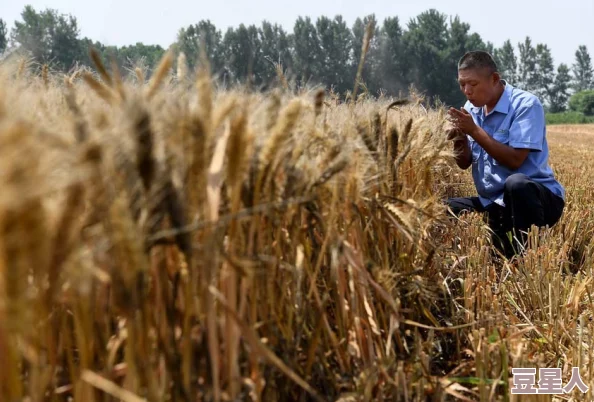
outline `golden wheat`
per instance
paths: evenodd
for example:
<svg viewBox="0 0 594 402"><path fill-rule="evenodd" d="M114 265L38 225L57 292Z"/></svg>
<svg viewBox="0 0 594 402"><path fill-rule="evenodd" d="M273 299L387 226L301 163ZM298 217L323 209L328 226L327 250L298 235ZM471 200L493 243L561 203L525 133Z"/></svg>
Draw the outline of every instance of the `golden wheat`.
<svg viewBox="0 0 594 402"><path fill-rule="evenodd" d="M589 344L594 247L593 192L588 182L594 134L590 127L550 129L552 166L568 190L568 205L562 221L550 231L534 230L526 254L516 262L492 260L489 234L482 218L472 215L449 221L440 197L468 194L472 189L468 173L455 171L442 110L425 110L417 100L370 99L367 93L356 98L358 80L350 103L339 104L334 94L317 89L293 94L278 65L281 88L265 94L240 90L218 91L204 59L193 77L182 54L177 59L177 79L170 79L174 54L168 52L147 85L139 67L126 76L102 66L98 52L91 53L98 72L79 71L59 81L46 70L36 77L23 62L0 65L0 315L0 353L6 360L0 371L1 400L44 399L103 400L106 394L122 400L427 400L510 400L511 367L560 367L566 383L572 366L579 366L586 384L594 385L592 350Z"/></svg>

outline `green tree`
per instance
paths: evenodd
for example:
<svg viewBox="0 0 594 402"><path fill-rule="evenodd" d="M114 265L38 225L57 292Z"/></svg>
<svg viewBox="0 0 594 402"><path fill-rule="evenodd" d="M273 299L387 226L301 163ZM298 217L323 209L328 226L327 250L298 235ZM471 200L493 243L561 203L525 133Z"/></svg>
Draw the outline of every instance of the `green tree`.
<svg viewBox="0 0 594 402"><path fill-rule="evenodd" d="M547 45L542 44L538 44L535 50L536 51L535 80L536 85L534 89L534 94L538 96L543 103L551 103L550 94L553 89L555 78L555 71L552 56L550 50Z"/></svg>
<svg viewBox="0 0 594 402"><path fill-rule="evenodd" d="M186 56L187 61L190 68L195 68L200 56L200 46L205 45L205 53L209 61L212 72L216 75L221 73L223 68L224 60L222 44L222 34L210 20L201 20L196 24L180 29L177 36L176 46L179 51L183 52Z"/></svg>
<svg viewBox="0 0 594 402"><path fill-rule="evenodd" d="M457 17L451 19L448 27L446 16L434 10L430 10L421 14L409 23L409 29L404 35L406 46L406 57L411 64L408 77L410 82L418 89L424 91L429 100L439 100L445 104L459 106L466 100L457 83L457 65L460 58L467 52L471 50L485 50L487 47L478 34L470 32L470 25L463 22Z"/></svg>
<svg viewBox="0 0 594 402"><path fill-rule="evenodd" d="M242 23L237 29L229 28L225 34L223 41L224 54L226 62L225 65L229 72L229 78L232 84L245 83L249 83L258 86L262 84L264 80L265 63L267 63L262 56L262 47L258 30L253 24L247 27Z"/></svg>
<svg viewBox="0 0 594 402"><path fill-rule="evenodd" d="M262 72L264 83L267 84L272 82L276 76L276 69L275 64L279 62L283 69L290 71L293 70L294 65L292 52L290 38L286 31L280 25L276 24L272 25L270 22L264 21L259 31L260 35L262 54L263 58L270 63L263 63L263 70Z"/></svg>
<svg viewBox="0 0 594 402"><path fill-rule="evenodd" d="M50 41L47 27L48 25L48 19L46 15L41 13L37 13L31 6L26 6L21 14L22 22L16 20L15 25L11 33L11 38L14 43L19 45L24 49L30 52L33 58L42 63L47 62L50 58Z"/></svg>
<svg viewBox="0 0 594 402"><path fill-rule="evenodd" d="M116 49L116 57L118 64L122 67L133 65L139 62L148 66L152 69L155 68L164 55L165 49L158 45L146 45L139 42L134 45L124 46Z"/></svg>
<svg viewBox="0 0 594 402"><path fill-rule="evenodd" d="M21 46L26 50L40 63L50 63L55 67L62 70L66 70L72 67L74 63L82 58L82 50L79 39L79 31L76 18L72 16L67 16L52 9L37 12L30 6L26 6L21 14L22 21L16 21L11 36L13 42Z"/></svg>
<svg viewBox="0 0 594 402"><path fill-rule="evenodd" d="M294 25L293 34L293 43L294 55L295 73L302 86L309 82L316 84L320 82L322 63L324 59L318 37L316 28L309 17L299 17Z"/></svg>
<svg viewBox="0 0 594 402"><path fill-rule="evenodd" d="M569 71L569 67L565 64L561 63L558 68L553 87L549 94L550 108L550 112L557 113L565 111L567 102L569 98L569 93L571 78Z"/></svg>
<svg viewBox="0 0 594 402"><path fill-rule="evenodd" d="M524 42L518 44L519 53L518 76L518 86L527 91L534 91L537 87L536 69L537 57L536 50L533 46L530 37L526 37Z"/></svg>
<svg viewBox="0 0 594 402"><path fill-rule="evenodd" d="M105 67L110 70L112 65L112 61L115 60L118 68L120 68L120 73L124 73L123 69L128 66L120 55L118 47L114 46L107 46L100 42L91 40L90 38L84 37L78 42L81 49L81 56L78 61L83 65L88 66L92 68L96 67L90 56L90 49L93 48L99 53L99 56Z"/></svg>
<svg viewBox="0 0 594 402"><path fill-rule="evenodd" d="M494 53L494 57L498 66L499 71L503 79L504 79L512 85L516 85L518 79L517 74L517 70L518 66L514 48L510 40L506 40L501 48L495 49Z"/></svg>
<svg viewBox="0 0 594 402"><path fill-rule="evenodd" d="M352 88L353 82L350 72L349 65L352 46L353 36L350 30L341 16L337 16L332 20L326 17L321 17L317 20L316 25L321 51L320 80L327 86L334 87L335 91L339 93L343 93L347 90Z"/></svg>
<svg viewBox="0 0 594 402"><path fill-rule="evenodd" d="M379 41L379 52L377 74L377 81L381 88L385 90L389 94L395 95L407 89L407 79L409 63L406 62L403 38L403 30L400 24L398 17L388 17L384 21L380 30Z"/></svg>
<svg viewBox="0 0 594 402"><path fill-rule="evenodd" d="M59 68L63 70L68 70L82 57L82 51L79 40L79 31L76 19L71 16L66 17L61 15L56 18L50 31L51 43L51 57Z"/></svg>
<svg viewBox="0 0 594 402"><path fill-rule="evenodd" d="M88 66L94 66L92 61L90 57L90 49L93 48L97 50L105 66L111 64L110 55L116 56L113 52L113 47L109 48L100 42L94 41L87 37L85 37L79 40L79 46L81 53L80 58L77 60L82 64ZM108 54L108 48L111 51Z"/></svg>
<svg viewBox="0 0 594 402"><path fill-rule="evenodd" d="M493 49L487 47L478 34L474 33L470 34L470 24L462 22L458 16L457 16L450 21L450 25L448 29L448 34L447 38L448 44L449 57L453 58L456 63L467 51L476 50L482 50L489 51Z"/></svg>
<svg viewBox="0 0 594 402"><path fill-rule="evenodd" d="M575 62L572 67L574 79L573 87L576 92L579 92L594 88L594 72L590 56L586 46L582 45L581 44L575 54Z"/></svg>
<svg viewBox="0 0 594 402"><path fill-rule="evenodd" d="M4 20L0 19L0 54L4 52L7 49L8 45L7 29L6 24Z"/></svg>
<svg viewBox="0 0 594 402"><path fill-rule="evenodd" d="M106 68L111 71L113 61L115 61L120 74L126 74L126 70L130 72L135 67L141 67L145 71L147 80L164 55L165 49L158 45L146 45L140 42L135 44L121 47L113 46L107 46L100 42L85 37L78 42L82 52L79 62L84 65L94 68L96 67L90 56L90 49L93 48L97 50L100 58Z"/></svg>
<svg viewBox="0 0 594 402"><path fill-rule="evenodd" d="M404 39L407 58L412 65L408 77L409 81L418 89L424 92L429 99L450 95L451 91L451 82L455 80L455 76L450 76L453 70L444 66L455 64L457 61L449 60L448 29L445 15L431 9L410 20L408 24L408 30L404 35ZM450 85L445 82L451 80Z"/></svg>
<svg viewBox="0 0 594 402"><path fill-rule="evenodd" d="M587 116L594 116L594 90L586 90L573 94L569 100L569 107L571 111L582 113Z"/></svg>

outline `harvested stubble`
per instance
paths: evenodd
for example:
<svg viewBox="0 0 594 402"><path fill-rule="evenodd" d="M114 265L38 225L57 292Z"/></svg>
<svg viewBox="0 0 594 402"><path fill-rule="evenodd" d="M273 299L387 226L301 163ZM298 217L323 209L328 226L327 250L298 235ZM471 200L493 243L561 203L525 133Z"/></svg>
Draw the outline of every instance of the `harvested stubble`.
<svg viewBox="0 0 594 402"><path fill-rule="evenodd" d="M181 65L178 78L169 74L174 61L169 53L148 83L140 73L130 79L98 67L98 75L83 71L61 81L55 76L29 77L20 66L0 66L0 274L0 355L5 357L0 370L0 396L5 400L143 400L422 400L461 396L467 389L443 376L456 365L453 375L478 379L477 392L485 399L487 393L505 394L506 389L490 379L507 373L507 365L492 364L492 355L517 364L518 331L508 330L486 350L484 346L503 316L514 324L539 316L520 316L489 293L495 271L477 245L483 227L475 219L459 241L453 239L456 233L443 225L444 211L438 197L458 191L468 181L452 172L448 145L443 134L444 111L426 111L417 105L359 99L356 104L330 104L316 91L291 94L285 89L267 94L217 90L205 67L192 79ZM578 254L587 256L592 247L573 238ZM507 294L527 296L515 288ZM565 345L574 337L558 340Z"/></svg>
<svg viewBox="0 0 594 402"><path fill-rule="evenodd" d="M474 393L466 394L471 400L550 401L577 401L592 400L594 385L592 346L593 314L592 282L594 262L594 221L591 216L594 197L590 181L594 172L591 162L594 152L594 131L591 126L549 126L548 131L552 169L566 189L567 199L564 215L559 223L550 230L532 230L529 245L523 257L511 262L494 265L489 259L490 247L488 234L483 220L474 214L462 220L461 227L453 231L447 230L443 240L455 247L443 257L450 268L443 282L456 300L452 321L481 320L484 324L465 333L471 341L461 364L449 374L451 381L475 389ZM539 382L539 368L561 368L563 386L567 385L572 377L572 367L579 367L581 378L590 390L585 394L576 388L566 395L512 395L510 389L514 386L511 372L511 368L535 368ZM470 187L461 187L455 195L471 195Z"/></svg>

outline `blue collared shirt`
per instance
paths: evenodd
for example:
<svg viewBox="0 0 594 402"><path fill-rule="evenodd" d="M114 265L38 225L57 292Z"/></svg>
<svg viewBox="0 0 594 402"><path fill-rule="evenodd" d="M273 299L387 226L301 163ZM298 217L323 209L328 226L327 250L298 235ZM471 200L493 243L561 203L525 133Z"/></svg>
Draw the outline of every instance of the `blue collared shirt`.
<svg viewBox="0 0 594 402"><path fill-rule="evenodd" d="M472 153L472 175L481 203L486 206L494 202L504 207L503 196L505 180L514 173L523 173L533 180L542 184L558 196L565 200L565 191L562 185L556 180L548 162L549 151L546 136L546 130L544 109L538 98L532 94L514 87L504 81L505 89L493 111L489 115L484 115L484 108L478 107L467 101L464 107L472 116L476 124L496 140L514 148L523 148L531 150L526 159L519 169L512 170L499 163L482 148L478 143L468 136Z"/></svg>

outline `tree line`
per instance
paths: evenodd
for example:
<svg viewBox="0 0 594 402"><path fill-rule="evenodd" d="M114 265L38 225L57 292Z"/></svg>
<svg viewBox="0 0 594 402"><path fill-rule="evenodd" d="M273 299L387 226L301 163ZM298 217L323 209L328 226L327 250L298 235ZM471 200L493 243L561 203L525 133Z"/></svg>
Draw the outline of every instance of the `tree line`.
<svg viewBox="0 0 594 402"><path fill-rule="evenodd" d="M499 48L485 41L458 17L449 17L433 8L414 17L404 26L396 15L379 22L373 14L358 19L350 27L339 14L333 18L323 16L313 20L308 17L298 17L290 33L281 26L265 21L259 26L242 24L223 32L207 19L179 29L173 49L184 52L190 67L195 67L202 49L209 58L212 70L224 85L248 83L263 90L274 84L279 66L297 85L322 85L343 96L352 91L361 53L366 27L371 23L372 33L361 78L366 91L374 96L383 93L389 96L405 95L411 86L431 100L438 100L448 105L461 106L465 100L456 82L458 60L468 50L486 50L493 55L505 80L514 85L539 95L550 112L566 111L571 94L594 89L594 72L590 56L585 46L579 46L575 54L575 62L570 66L563 63L555 66L550 49L546 44L533 43L529 36L515 46L509 39ZM51 9L36 11L32 6L25 6L20 19L9 32L5 21L0 18L0 53L9 47L24 49L40 64L47 64L55 70L66 71L81 65L92 66L88 51L90 46L96 47L106 60L112 56L121 70L140 64L150 69L156 65L166 50L160 46L140 43L124 47L108 46L81 36L76 18Z"/></svg>

